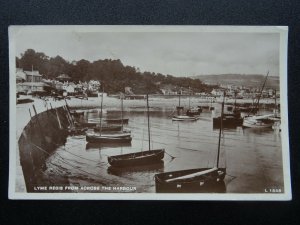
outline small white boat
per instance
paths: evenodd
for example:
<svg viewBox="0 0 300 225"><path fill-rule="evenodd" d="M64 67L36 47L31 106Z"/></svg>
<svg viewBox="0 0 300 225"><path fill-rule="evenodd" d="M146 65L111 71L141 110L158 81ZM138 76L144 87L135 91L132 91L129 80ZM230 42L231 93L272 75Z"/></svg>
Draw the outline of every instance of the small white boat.
<svg viewBox="0 0 300 225"><path fill-rule="evenodd" d="M274 125L274 121L275 120L269 119L275 115L271 114L268 114L270 115L259 115L244 117L243 122L243 127L254 128L265 128L272 127L273 123Z"/></svg>
<svg viewBox="0 0 300 225"><path fill-rule="evenodd" d="M180 115L176 116L174 116L172 117L172 121L195 121L199 118L195 116Z"/></svg>

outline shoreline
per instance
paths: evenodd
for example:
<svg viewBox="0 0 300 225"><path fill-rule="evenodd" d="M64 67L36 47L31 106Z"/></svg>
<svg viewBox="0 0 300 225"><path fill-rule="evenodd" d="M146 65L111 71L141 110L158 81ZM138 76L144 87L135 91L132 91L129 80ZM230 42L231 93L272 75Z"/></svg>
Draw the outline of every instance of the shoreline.
<svg viewBox="0 0 300 225"><path fill-rule="evenodd" d="M70 108L75 109L91 109L100 108L101 102L101 97L91 97L87 99L89 100L73 98L66 100ZM190 104L191 107L204 106L214 106L222 103L223 97L217 98L212 101L209 99L198 97L191 97L190 99L187 97L181 97L180 101L180 105L188 109ZM179 97L163 97L149 96L149 102L150 108L167 109L174 109L179 103ZM124 108L136 109L141 108L146 108L146 99L124 99L123 104ZM104 96L103 101L103 109L120 109L121 105L121 100L115 97ZM275 104L275 99L261 99L259 103L263 105L265 104L269 105ZM237 99L236 102L238 104L246 104L244 103L252 104L253 100L251 99ZM225 104L234 104L235 100L233 99L225 99ZM276 102L281 102L278 98Z"/></svg>

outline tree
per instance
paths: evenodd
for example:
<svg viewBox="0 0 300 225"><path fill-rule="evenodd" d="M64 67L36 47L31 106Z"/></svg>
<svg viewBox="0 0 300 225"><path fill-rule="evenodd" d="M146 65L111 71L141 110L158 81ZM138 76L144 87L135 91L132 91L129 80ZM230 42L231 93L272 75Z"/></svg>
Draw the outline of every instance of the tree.
<svg viewBox="0 0 300 225"><path fill-rule="evenodd" d="M37 70L42 74L48 73L47 72L46 65L47 65L49 58L48 56L41 52L36 52L32 49L27 49L24 54L21 54L21 58L17 61L19 67L22 68L24 69L22 70L33 70L31 69Z"/></svg>
<svg viewBox="0 0 300 225"><path fill-rule="evenodd" d="M50 58L42 52L36 52L32 49L28 49L22 54L20 58L16 57L16 66L24 69L25 70L31 70L32 66L34 70L38 70L45 77L53 79L62 74L67 74L76 82L94 80L99 80L104 85L105 91L112 95L120 92L124 92L125 87L129 86L135 94L157 93L161 93L161 87L168 85L174 90L183 89L181 90L190 89L194 92L207 91L211 91L214 86L205 85L198 79L193 79L185 77L175 77L169 74L165 75L146 71L140 73L140 69L132 66L126 66L122 64L121 60L103 59L105 60L97 60L91 63L87 60L83 59L76 61L69 62L59 55L55 57Z"/></svg>

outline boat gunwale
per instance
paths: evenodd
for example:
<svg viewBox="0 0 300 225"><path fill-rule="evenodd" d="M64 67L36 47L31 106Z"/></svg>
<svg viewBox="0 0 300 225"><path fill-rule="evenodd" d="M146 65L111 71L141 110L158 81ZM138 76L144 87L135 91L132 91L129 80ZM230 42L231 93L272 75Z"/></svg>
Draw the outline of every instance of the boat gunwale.
<svg viewBox="0 0 300 225"><path fill-rule="evenodd" d="M163 149L147 150L139 152L130 153L118 155L110 156L109 155L108 159L121 160L127 160L126 157L131 156L129 155L133 155L144 154L149 156L151 154L156 155L162 153L166 152L165 151L165 149L161 148ZM128 158L129 161L130 160L133 158Z"/></svg>

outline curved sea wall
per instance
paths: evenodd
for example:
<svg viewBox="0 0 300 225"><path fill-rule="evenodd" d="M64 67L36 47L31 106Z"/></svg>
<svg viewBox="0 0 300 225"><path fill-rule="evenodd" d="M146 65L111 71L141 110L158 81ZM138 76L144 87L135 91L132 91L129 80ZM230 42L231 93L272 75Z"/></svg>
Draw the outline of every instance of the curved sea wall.
<svg viewBox="0 0 300 225"><path fill-rule="evenodd" d="M25 127L18 141L20 160L25 182L27 192L39 192L37 187L53 185L50 180L43 172L46 166L46 160L57 147L64 144L68 134L67 129L70 124L70 118L66 106L52 109L40 113L33 116L29 122ZM68 180L61 180L62 184L67 184Z"/></svg>

